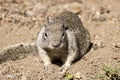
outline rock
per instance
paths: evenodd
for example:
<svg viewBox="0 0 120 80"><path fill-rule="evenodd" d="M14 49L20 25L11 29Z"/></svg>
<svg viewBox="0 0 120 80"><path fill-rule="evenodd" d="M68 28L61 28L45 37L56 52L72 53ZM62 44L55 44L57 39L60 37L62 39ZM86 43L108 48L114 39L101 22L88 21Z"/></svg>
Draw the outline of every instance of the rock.
<svg viewBox="0 0 120 80"><path fill-rule="evenodd" d="M120 43L115 43L114 47L115 45L115 48L120 48Z"/></svg>
<svg viewBox="0 0 120 80"><path fill-rule="evenodd" d="M105 46L105 44L101 41L96 41L94 42L93 43L93 47L92 45L93 50L96 50L100 48L104 48Z"/></svg>
<svg viewBox="0 0 120 80"><path fill-rule="evenodd" d="M7 74L6 77L12 79L15 77L13 74Z"/></svg>
<svg viewBox="0 0 120 80"><path fill-rule="evenodd" d="M96 7L98 8L94 7L92 8L91 13L91 20L96 21L106 21L108 19L108 15L110 12L110 10L105 6L103 7Z"/></svg>
<svg viewBox="0 0 120 80"><path fill-rule="evenodd" d="M113 48L113 52L118 53L120 53L120 43L114 43L112 44Z"/></svg>
<svg viewBox="0 0 120 80"><path fill-rule="evenodd" d="M27 16L34 16L36 14L32 11L29 10L25 12Z"/></svg>
<svg viewBox="0 0 120 80"><path fill-rule="evenodd" d="M75 79L79 79L78 80L82 79L80 71L79 73L78 71L75 75Z"/></svg>

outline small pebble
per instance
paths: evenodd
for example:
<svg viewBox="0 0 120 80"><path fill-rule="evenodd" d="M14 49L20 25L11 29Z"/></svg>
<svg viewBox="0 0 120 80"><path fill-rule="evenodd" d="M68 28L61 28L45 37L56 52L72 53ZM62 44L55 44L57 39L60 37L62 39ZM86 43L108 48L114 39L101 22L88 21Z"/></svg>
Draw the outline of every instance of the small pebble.
<svg viewBox="0 0 120 80"><path fill-rule="evenodd" d="M78 72L75 74L75 78L78 79L82 79L81 74L82 73Z"/></svg>
<svg viewBox="0 0 120 80"><path fill-rule="evenodd" d="M15 77L13 74L9 74L5 76L8 78L12 78L11 79Z"/></svg>
<svg viewBox="0 0 120 80"><path fill-rule="evenodd" d="M34 16L36 14L34 12L29 10L30 11L26 11L26 15L30 16Z"/></svg>
<svg viewBox="0 0 120 80"><path fill-rule="evenodd" d="M98 50L100 48L104 48L105 46L105 44L101 41L95 41L97 42L93 42L93 48L94 50Z"/></svg>
<svg viewBox="0 0 120 80"><path fill-rule="evenodd" d="M115 45L113 45L117 48L120 48L120 43L115 43Z"/></svg>

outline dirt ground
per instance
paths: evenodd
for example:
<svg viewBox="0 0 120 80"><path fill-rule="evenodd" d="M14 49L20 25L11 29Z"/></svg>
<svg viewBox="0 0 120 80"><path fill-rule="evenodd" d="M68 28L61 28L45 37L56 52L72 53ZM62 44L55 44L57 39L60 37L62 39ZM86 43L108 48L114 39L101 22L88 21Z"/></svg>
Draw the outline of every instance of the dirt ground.
<svg viewBox="0 0 120 80"><path fill-rule="evenodd" d="M74 80L93 80L97 74L101 74L104 73L102 69L105 65L110 66L114 68L120 68L120 0L0 0L0 51L2 51L7 47L11 47L9 46L21 43L31 43L35 41L38 33L41 28L41 26L45 21L46 16L50 16L51 17L65 10L71 11L75 13L80 17L82 22L85 28L86 27L87 28L91 35L91 40L95 45L84 57L72 65L69 71L69 73L75 75L79 73L80 78ZM40 61L38 56L28 55L26 58L22 59L14 60L16 61L9 60L0 64L0 80L69 80L67 79L63 79L59 78L59 68L61 67L54 64L55 70L51 72L47 71L44 70L43 63Z"/></svg>

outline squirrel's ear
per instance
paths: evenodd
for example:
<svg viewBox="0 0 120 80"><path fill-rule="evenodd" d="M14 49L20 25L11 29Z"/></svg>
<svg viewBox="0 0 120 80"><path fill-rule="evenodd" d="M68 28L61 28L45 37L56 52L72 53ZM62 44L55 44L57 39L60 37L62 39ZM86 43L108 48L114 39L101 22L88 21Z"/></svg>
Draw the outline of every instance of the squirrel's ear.
<svg viewBox="0 0 120 80"><path fill-rule="evenodd" d="M52 22L51 18L47 16L46 19L47 23L51 23Z"/></svg>

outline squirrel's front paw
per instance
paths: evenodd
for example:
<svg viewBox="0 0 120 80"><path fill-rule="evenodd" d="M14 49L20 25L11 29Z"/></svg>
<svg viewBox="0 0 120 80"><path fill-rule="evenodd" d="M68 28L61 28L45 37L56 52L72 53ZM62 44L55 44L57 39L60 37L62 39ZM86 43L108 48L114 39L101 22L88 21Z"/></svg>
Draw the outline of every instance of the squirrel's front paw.
<svg viewBox="0 0 120 80"><path fill-rule="evenodd" d="M51 63L49 64L44 64L44 69L46 70L53 71L54 69L52 64Z"/></svg>
<svg viewBox="0 0 120 80"><path fill-rule="evenodd" d="M62 71L62 73L65 73L68 69L69 71L70 65L64 65L60 68L60 71Z"/></svg>

